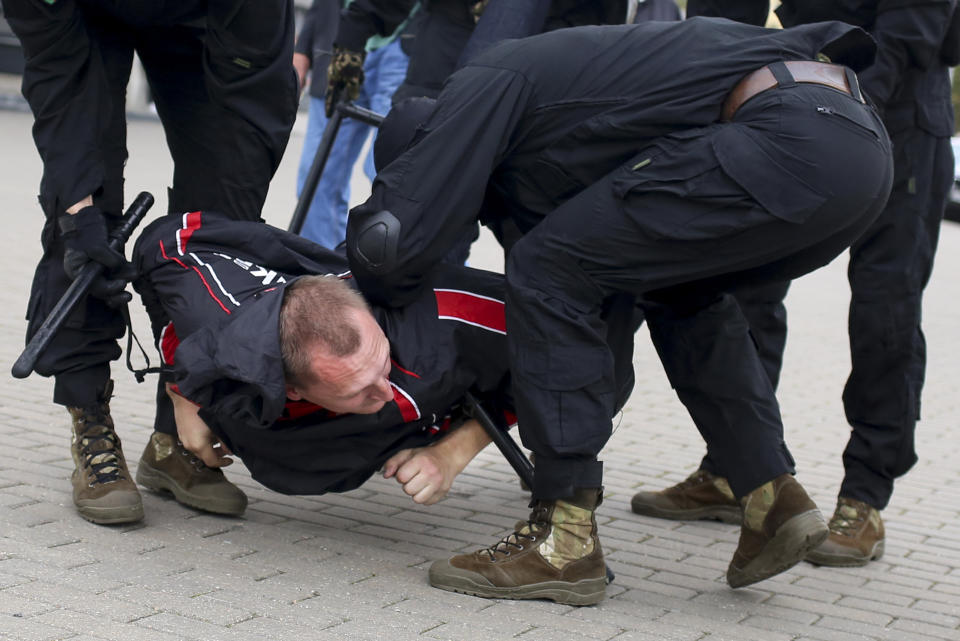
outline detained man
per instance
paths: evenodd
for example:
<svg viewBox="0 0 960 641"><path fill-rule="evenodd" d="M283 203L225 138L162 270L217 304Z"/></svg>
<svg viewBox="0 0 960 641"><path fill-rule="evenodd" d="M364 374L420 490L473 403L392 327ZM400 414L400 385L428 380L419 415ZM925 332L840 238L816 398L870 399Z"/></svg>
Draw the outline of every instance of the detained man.
<svg viewBox="0 0 960 641"><path fill-rule="evenodd" d="M402 309L371 308L357 292L343 255L262 223L233 221L215 211L163 217L145 228L134 248L133 261L140 275L135 284L148 311L163 359L181 443L210 466L223 467L239 455L255 479L275 491L291 494L341 492L356 488L379 469L399 482L417 504L440 501L459 472L490 441L478 423L463 416L462 395L470 389L490 411L512 418L504 327L503 276L460 266L438 266L423 297Z"/></svg>

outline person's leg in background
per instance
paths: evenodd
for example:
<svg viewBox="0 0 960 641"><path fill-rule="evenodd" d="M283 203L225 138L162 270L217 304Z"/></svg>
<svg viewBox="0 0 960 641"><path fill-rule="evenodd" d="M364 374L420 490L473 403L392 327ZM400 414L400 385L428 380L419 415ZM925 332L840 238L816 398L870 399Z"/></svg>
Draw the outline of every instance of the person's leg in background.
<svg viewBox="0 0 960 641"><path fill-rule="evenodd" d="M931 275L940 226L953 176L954 163L949 139L916 127L893 135L897 181L886 207L877 222L851 247L848 274L851 290L851 300L848 320L852 368L843 392L844 411L852 430L843 454L844 474L828 540L806 558L820 565L861 566L883 556L885 533L880 513L890 501L895 479L905 474L917 460L914 441L916 424L920 417L920 398L925 374L926 346L921 324L923 291Z"/></svg>
<svg viewBox="0 0 960 641"><path fill-rule="evenodd" d="M370 56L376 55L379 60L377 65L369 70L365 69L367 76L365 83L367 90L369 109L384 116L389 112L393 97L399 87L403 83L409 63L409 58L403 50L400 37L374 52ZM367 177L372 181L376 174L373 157L373 146L372 144L364 162L364 171ZM377 134L375 130L373 140L374 142Z"/></svg>
<svg viewBox="0 0 960 641"><path fill-rule="evenodd" d="M341 125L300 234L328 248L334 248L344 240L349 207L350 185L354 165L373 127L346 117ZM386 114L393 92L400 83L406 70L407 56L403 52L397 39L386 46L369 53L364 64L365 79L355 105ZM315 124L315 113L323 116L323 100L311 98L310 118L298 175L298 197L301 193L326 123L326 117ZM372 168L372 150L367 162Z"/></svg>
<svg viewBox="0 0 960 641"><path fill-rule="evenodd" d="M634 512L652 517L681 520L714 519L733 524L740 523L740 509L728 482L729 473L722 461L726 458L720 453L708 451L697 469L681 482L661 490L641 491L634 495L631 505ZM764 376L775 392L779 381L786 338L786 310L783 300L789 287L789 281L735 288L728 302L739 306L748 324L744 339L757 350ZM717 392L703 387L703 363L684 357L678 347L687 346L690 340L666 342L673 347L667 358L661 357L675 387L702 434L705 426L721 421L734 425L750 416L756 421L752 411L739 416L729 416L710 409L709 401L717 397ZM705 321L703 313L682 320L688 335L694 337L701 335L708 354L712 343L710 325L699 324L706 334L698 331L698 321ZM680 329L675 321L657 323L656 315L648 313L652 337L664 332L675 333ZM735 394L733 408L757 394ZM793 470L793 460L781 439L783 451ZM686 398L679 392L683 388L697 391ZM708 403L697 402L697 397ZM735 324L727 330L734 330Z"/></svg>

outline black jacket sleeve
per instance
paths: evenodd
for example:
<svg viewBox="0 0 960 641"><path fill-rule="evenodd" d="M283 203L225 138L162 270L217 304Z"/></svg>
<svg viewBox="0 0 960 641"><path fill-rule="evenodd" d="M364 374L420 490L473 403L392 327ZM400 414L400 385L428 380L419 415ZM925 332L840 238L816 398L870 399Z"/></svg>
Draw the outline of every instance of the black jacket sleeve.
<svg viewBox="0 0 960 641"><path fill-rule="evenodd" d="M927 70L931 65L939 63L939 52L950 18L952 8L950 0L905 2L900 0L879 3L876 21L871 31L878 44L877 58L875 64L860 74L860 79L864 89L882 111L889 103L904 80L905 75L912 70Z"/></svg>
<svg viewBox="0 0 960 641"><path fill-rule="evenodd" d="M530 83L517 72L487 67L468 66L448 79L433 115L418 133L419 141L377 175L370 198L352 210L348 218L347 250L352 272L364 294L371 302L389 307L401 307L417 298L423 279L476 221L491 174L509 150L517 124L524 115L532 90ZM385 210L391 212L401 225L395 259L374 269L369 268L358 248L357 235L370 218Z"/></svg>
<svg viewBox="0 0 960 641"><path fill-rule="evenodd" d="M311 60L310 95L321 99L326 93L328 67L332 56L333 43L336 33L341 4L340 0L314 0L305 16L295 43L295 52L305 55Z"/></svg>
<svg viewBox="0 0 960 641"><path fill-rule="evenodd" d="M353 51L363 51L368 38L377 35L386 37L393 33L407 17L413 8L416 0L355 0L341 12L335 45Z"/></svg>
<svg viewBox="0 0 960 641"><path fill-rule="evenodd" d="M21 42L27 60L21 87L35 117L34 138L44 166L44 192L56 199L59 209L63 209L100 190L104 181L105 169L98 143L110 117L109 82L98 48L92 39L82 13L73 0L62 0L51 5L34 0L3 0L4 16Z"/></svg>

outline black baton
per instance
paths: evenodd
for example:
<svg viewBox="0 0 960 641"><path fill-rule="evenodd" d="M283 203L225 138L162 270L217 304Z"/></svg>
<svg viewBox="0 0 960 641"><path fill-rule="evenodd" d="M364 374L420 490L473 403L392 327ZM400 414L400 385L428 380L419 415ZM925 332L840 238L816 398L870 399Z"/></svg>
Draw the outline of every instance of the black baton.
<svg viewBox="0 0 960 641"><path fill-rule="evenodd" d="M92 284L105 268L102 264L92 261L83 267L78 275L51 311L43 323L30 340L12 368L12 375L17 378L25 378L32 372L40 355L47 347L75 307L87 294ZM154 198L149 192L141 192L133 201L122 218L119 225L111 232L108 244L110 248L121 253L126 242L143 219L154 202Z"/></svg>
<svg viewBox="0 0 960 641"><path fill-rule="evenodd" d="M299 234L303 225L321 176L325 168L344 117L348 117L378 128L384 117L373 111L356 106L348 102L337 102L334 111L325 128L316 153L305 181L296 207L287 231L292 233Z"/></svg>

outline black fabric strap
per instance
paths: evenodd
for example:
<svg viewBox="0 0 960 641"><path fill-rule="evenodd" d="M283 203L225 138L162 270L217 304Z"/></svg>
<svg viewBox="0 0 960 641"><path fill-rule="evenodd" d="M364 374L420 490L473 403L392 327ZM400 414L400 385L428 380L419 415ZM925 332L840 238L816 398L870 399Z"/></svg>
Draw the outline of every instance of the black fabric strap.
<svg viewBox="0 0 960 641"><path fill-rule="evenodd" d="M133 330L128 308L127 304L122 304L121 313L126 323L127 331L126 366L134 375L138 383L143 383L147 374L157 373L161 373L166 370L162 365L159 367L151 367L148 355ZM146 367L142 369L135 369L132 364L131 355L133 343L135 341L146 363Z"/></svg>
<svg viewBox="0 0 960 641"><path fill-rule="evenodd" d="M797 84L793 76L782 61L779 61L768 65L769 69L777 81L780 88L787 88L796 86Z"/></svg>

